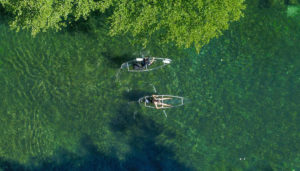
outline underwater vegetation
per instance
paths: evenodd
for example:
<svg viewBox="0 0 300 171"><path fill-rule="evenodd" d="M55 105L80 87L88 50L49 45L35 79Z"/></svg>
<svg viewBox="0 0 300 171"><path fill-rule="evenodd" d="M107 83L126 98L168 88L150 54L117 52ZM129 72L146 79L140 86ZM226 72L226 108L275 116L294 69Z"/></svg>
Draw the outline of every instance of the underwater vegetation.
<svg viewBox="0 0 300 171"><path fill-rule="evenodd" d="M249 2L244 18L230 26L228 31L202 48L199 54L193 48L182 50L172 44L159 45L152 41L147 48L151 55L171 58L175 63L155 72L133 74L122 72L116 77L120 64L139 55L142 45L131 45L131 36L109 37L107 26L101 19L91 17L87 21L81 20L58 33L51 32L39 34L34 38L26 31L15 32L10 30L6 20L1 18L0 33L0 170L170 170L300 170L300 133L299 103L300 33L300 25L296 17L287 17L287 8L266 8ZM153 93L153 84L159 93L180 95L188 99L189 103L180 108L167 110L168 118L164 117L162 112L144 108L135 102L141 96Z"/></svg>

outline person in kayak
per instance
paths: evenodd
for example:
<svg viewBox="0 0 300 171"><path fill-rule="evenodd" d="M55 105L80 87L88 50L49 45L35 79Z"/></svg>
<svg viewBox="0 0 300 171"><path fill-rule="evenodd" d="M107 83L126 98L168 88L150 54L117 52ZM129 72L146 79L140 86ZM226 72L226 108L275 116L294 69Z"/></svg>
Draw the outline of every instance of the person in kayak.
<svg viewBox="0 0 300 171"><path fill-rule="evenodd" d="M155 57L151 58L151 61L149 57L145 57L147 58L143 58L143 59L142 63L141 63L143 67L146 67L146 65L149 66L154 62L155 58L153 58Z"/></svg>
<svg viewBox="0 0 300 171"><path fill-rule="evenodd" d="M146 66L149 66L154 62L155 58L151 58L151 61L149 57L146 57L140 62L133 63L135 64L133 65L135 70L141 70L146 68Z"/></svg>
<svg viewBox="0 0 300 171"><path fill-rule="evenodd" d="M152 103L154 104L156 109L161 109L167 107L172 107L171 105L161 102L164 100L172 99L170 98L159 98L155 95L152 95L152 96L147 99L146 98L146 103Z"/></svg>

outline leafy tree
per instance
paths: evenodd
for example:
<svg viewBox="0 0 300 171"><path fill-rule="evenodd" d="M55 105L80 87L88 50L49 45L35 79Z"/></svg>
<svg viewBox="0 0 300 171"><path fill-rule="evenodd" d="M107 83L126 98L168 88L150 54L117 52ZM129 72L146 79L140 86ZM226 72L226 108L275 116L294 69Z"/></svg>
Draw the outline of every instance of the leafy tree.
<svg viewBox="0 0 300 171"><path fill-rule="evenodd" d="M91 0L0 0L0 4L8 11L14 16L14 20L10 24L13 29L17 29L17 31L20 29L31 29L33 36L42 31L44 32L51 28L58 30L65 26L71 22L70 17L74 18L75 21L82 17L86 20L92 11L98 10L103 11L111 5L112 0L105 0L105 2L98 2Z"/></svg>
<svg viewBox="0 0 300 171"><path fill-rule="evenodd" d="M230 22L238 20L242 15L242 9L244 9L243 0L120 0L117 4L111 19L112 23L110 34L115 35L130 32L135 37L139 37L143 39L144 43L147 43L151 36L157 34L161 42L167 42L174 41L177 46L183 46L187 48L194 45L199 52L201 47L209 42L209 40L222 34L222 31L227 29Z"/></svg>
<svg viewBox="0 0 300 171"><path fill-rule="evenodd" d="M45 31L50 28L58 30L67 25L70 21L71 16L75 18L75 21L82 17L86 19L92 11L100 10L102 12L112 6L113 12L110 18L111 25L110 34L116 35L129 33L133 35L135 39L142 40L145 46L153 36L159 38L160 43L175 42L177 46L190 47L194 45L199 52L201 47L209 42L209 40L222 34L222 31L227 29L230 22L237 21L242 15L242 11L245 7L244 0L99 0L45 0L0 0L5 9L13 13L14 19L11 23L11 27L19 30L20 28L27 29L31 29L33 35L41 31Z"/></svg>

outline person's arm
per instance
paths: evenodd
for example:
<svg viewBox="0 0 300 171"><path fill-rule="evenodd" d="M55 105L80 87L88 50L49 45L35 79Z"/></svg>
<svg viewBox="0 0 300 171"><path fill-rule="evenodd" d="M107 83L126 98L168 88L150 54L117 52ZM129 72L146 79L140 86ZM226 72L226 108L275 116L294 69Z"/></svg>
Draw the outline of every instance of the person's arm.
<svg viewBox="0 0 300 171"><path fill-rule="evenodd" d="M150 65L154 62L155 58L153 57L150 62L149 65Z"/></svg>
<svg viewBox="0 0 300 171"><path fill-rule="evenodd" d="M168 100L173 98L160 98L160 100Z"/></svg>

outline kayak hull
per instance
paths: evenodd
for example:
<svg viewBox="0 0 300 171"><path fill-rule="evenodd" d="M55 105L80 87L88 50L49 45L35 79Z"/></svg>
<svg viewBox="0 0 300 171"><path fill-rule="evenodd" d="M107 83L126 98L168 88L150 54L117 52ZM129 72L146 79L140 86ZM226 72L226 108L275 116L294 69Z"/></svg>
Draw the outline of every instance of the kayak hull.
<svg viewBox="0 0 300 171"><path fill-rule="evenodd" d="M177 107L184 105L184 98L179 96L167 95L156 95L157 98L169 98L171 99L167 99L162 101L163 103L171 105L172 106L166 106L160 109L165 109ZM144 105L145 107L152 108L156 108L154 104L153 103L149 103L148 104L147 99L151 97L152 96L145 96L139 99L139 103Z"/></svg>
<svg viewBox="0 0 300 171"><path fill-rule="evenodd" d="M144 58L137 58L133 60L126 62L121 65L121 69L127 70L129 72L145 72L155 70L163 67L171 63L172 61L171 59L165 58L150 57L149 60L155 59L154 60L154 62L150 65L146 65L143 67L136 67L136 65L138 65L142 62L140 61Z"/></svg>

